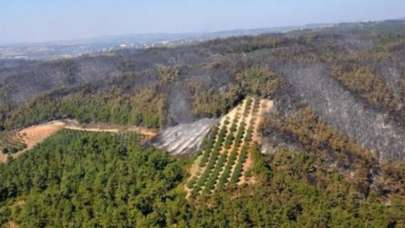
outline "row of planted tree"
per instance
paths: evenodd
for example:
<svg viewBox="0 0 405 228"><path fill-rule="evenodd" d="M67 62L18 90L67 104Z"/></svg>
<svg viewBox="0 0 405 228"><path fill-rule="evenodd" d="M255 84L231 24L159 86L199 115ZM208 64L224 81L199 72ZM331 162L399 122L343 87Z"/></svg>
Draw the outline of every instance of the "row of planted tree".
<svg viewBox="0 0 405 228"><path fill-rule="evenodd" d="M192 176L187 184L187 188L192 195L204 194L208 194L218 190L222 190L228 187L234 187L241 183L246 176L246 172L249 167L248 159L250 151L255 145L257 136L258 120L258 115L260 112L261 99L253 98L247 98L237 107L228 114L224 116L218 125L213 128L211 133L206 139L203 145L202 154L196 160L196 166L198 163L198 171Z"/></svg>

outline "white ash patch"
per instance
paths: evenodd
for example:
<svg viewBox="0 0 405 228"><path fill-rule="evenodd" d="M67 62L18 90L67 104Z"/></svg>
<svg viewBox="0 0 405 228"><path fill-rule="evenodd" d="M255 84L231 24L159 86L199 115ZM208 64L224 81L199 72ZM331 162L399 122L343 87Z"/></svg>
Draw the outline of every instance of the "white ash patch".
<svg viewBox="0 0 405 228"><path fill-rule="evenodd" d="M213 126L213 125L217 123L217 119L211 119L205 118L191 123L179 124L173 127L165 128L167 129L162 130L153 145L161 149L164 149L174 155L192 153L198 151L204 138L208 133Z"/></svg>

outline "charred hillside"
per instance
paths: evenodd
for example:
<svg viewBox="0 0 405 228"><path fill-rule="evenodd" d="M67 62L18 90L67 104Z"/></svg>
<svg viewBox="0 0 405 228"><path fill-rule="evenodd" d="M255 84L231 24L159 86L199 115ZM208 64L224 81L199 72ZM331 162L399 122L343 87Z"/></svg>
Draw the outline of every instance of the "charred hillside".
<svg viewBox="0 0 405 228"><path fill-rule="evenodd" d="M405 25L403 21L387 21L375 23L344 24L319 30L307 30L290 32L285 34L275 34L214 40L198 44L173 48L156 48L141 50L125 50L99 55L49 61L39 61L9 62L0 64L0 125L6 129L12 129L54 119L75 118L82 122L108 122L120 124L135 124L150 127L165 127L190 122L207 117L218 117L227 112L246 97L252 95L274 100L274 109L269 115L269 119L276 117L288 118L306 108L328 126L382 159L405 159ZM305 147L308 142L300 140L296 131L269 124L262 129L267 133L269 143L280 145L300 145ZM336 152L336 147L327 149Z"/></svg>

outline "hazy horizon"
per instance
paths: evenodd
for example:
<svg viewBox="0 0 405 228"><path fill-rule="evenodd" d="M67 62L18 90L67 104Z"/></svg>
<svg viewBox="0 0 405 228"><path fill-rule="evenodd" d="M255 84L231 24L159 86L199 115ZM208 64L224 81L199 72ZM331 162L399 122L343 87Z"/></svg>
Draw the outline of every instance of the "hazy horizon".
<svg viewBox="0 0 405 228"><path fill-rule="evenodd" d="M38 1L28 0L14 0L0 3L0 44L46 42L83 39L130 34L173 33L204 33L242 29L266 28L303 25L307 24L352 22L363 21L375 21L405 17L405 2L398 0L381 1L377 0L359 0L355 1L343 0L335 0L329 1L313 0L302 2L288 0L281 2L275 1L254 0L247 2L240 0L229 1L221 0L213 2L182 0L169 2L160 0L140 0L136 1L122 0L109 1L105 0L85 0L77 4L66 0L55 1L47 0Z"/></svg>

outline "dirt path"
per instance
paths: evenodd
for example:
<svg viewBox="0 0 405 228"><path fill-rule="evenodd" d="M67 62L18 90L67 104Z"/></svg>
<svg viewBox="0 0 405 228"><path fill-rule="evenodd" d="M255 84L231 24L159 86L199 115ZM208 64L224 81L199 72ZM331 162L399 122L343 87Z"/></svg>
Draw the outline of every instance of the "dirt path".
<svg viewBox="0 0 405 228"><path fill-rule="evenodd" d="M130 132L135 132L144 136L148 139L152 139L158 135L158 130L154 129L150 129L146 128L133 126L128 128L113 128L93 127L84 127L73 125L67 125L63 128L67 129L79 131L94 132L111 133Z"/></svg>
<svg viewBox="0 0 405 228"><path fill-rule="evenodd" d="M134 132L142 135L149 139L156 137L158 135L158 131L157 129L147 128L136 126L125 126L100 124L88 125L84 126L80 125L77 121L73 120L66 120L62 122L66 123L65 124L65 129L75 130L79 131L94 132L115 133L126 132Z"/></svg>
<svg viewBox="0 0 405 228"><path fill-rule="evenodd" d="M125 127L119 126L109 127L108 125L102 126L91 127L83 126L79 125L77 121L73 120L60 120L56 121L53 121L46 123L32 126L21 130L17 132L16 137L27 146L25 149L18 152L12 155L14 159L19 157L27 151L32 149L33 147L42 142L59 131L63 129L67 129L80 131L93 132L120 133L118 132L135 132L139 134L144 135L146 139L151 139L157 136L158 132L156 129L151 129L135 126ZM0 151L0 162L7 162L7 156Z"/></svg>
<svg viewBox="0 0 405 228"><path fill-rule="evenodd" d="M118 129L111 129L95 128L88 128L76 126L72 126L66 125L65 128L66 129L78 131L95 132L112 133L118 133L121 131Z"/></svg>
<svg viewBox="0 0 405 228"><path fill-rule="evenodd" d="M160 132L156 129L145 128L143 127L133 126L126 129L130 132L135 132L144 136L148 139L152 139L156 137L159 133Z"/></svg>

